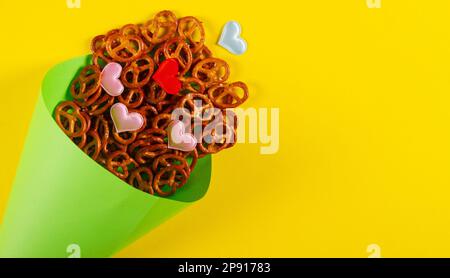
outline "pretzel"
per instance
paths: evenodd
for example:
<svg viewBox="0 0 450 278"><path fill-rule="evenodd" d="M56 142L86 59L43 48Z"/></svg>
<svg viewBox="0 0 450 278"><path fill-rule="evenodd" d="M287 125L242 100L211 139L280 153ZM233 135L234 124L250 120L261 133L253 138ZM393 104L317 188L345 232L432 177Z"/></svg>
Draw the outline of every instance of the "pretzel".
<svg viewBox="0 0 450 278"><path fill-rule="evenodd" d="M201 50L204 44L205 40L205 32L202 24L199 20L192 16L184 17L178 20L178 34L182 37L186 39L189 43L188 43L192 52L192 53L196 53Z"/></svg>
<svg viewBox="0 0 450 278"><path fill-rule="evenodd" d="M65 101L58 105L55 110L55 118L58 125L64 132L68 136L73 138L81 136L89 130L90 124L90 119L81 113L80 107L71 101Z"/></svg>
<svg viewBox="0 0 450 278"><path fill-rule="evenodd" d="M154 195L154 191L152 186L153 182L153 174L151 170L147 167L140 167L132 171L129 178L128 183L136 188L140 190L151 194Z"/></svg>
<svg viewBox="0 0 450 278"><path fill-rule="evenodd" d="M124 85L129 88L140 88L148 83L154 71L155 65L151 57L147 55L143 55L135 60L128 64L123 71L121 76L121 80Z"/></svg>
<svg viewBox="0 0 450 278"><path fill-rule="evenodd" d="M158 65L163 62L166 58L164 55L164 45L162 45L160 46L154 50L155 52L153 54L153 61Z"/></svg>
<svg viewBox="0 0 450 278"><path fill-rule="evenodd" d="M113 138L115 137L109 137L106 141L106 143L102 149L102 153L107 157L108 157L113 153L118 151L125 152L127 151L127 146L119 143Z"/></svg>
<svg viewBox="0 0 450 278"><path fill-rule="evenodd" d="M192 64L193 56L192 58L192 53L189 46L183 38L176 37L172 39L165 42L163 49L165 58L168 59L176 59L178 62L181 69L180 76L184 76L189 70Z"/></svg>
<svg viewBox="0 0 450 278"><path fill-rule="evenodd" d="M172 114L159 114L154 118L152 123L152 127L156 129L161 129L165 130L169 125L172 120L171 115Z"/></svg>
<svg viewBox="0 0 450 278"><path fill-rule="evenodd" d="M87 135L88 134L84 133L80 136L76 137L71 137L71 140L81 149L83 149L86 144L87 139Z"/></svg>
<svg viewBox="0 0 450 278"><path fill-rule="evenodd" d="M103 150L108 141L110 134L110 130L108 121L102 116L104 115L99 115L95 120L94 124L93 131L96 131L99 136L101 140L101 149Z"/></svg>
<svg viewBox="0 0 450 278"><path fill-rule="evenodd" d="M181 188L187 181L188 175L184 170L179 168L175 166L172 166L165 168L158 172L154 178L153 184L153 188L155 192L159 195L163 197L169 196L175 193L177 189Z"/></svg>
<svg viewBox="0 0 450 278"><path fill-rule="evenodd" d="M205 86L203 83L203 82L196 78L192 77L184 78L184 77L179 79L183 82L182 90L181 91L186 94L191 93L198 93L203 94L205 90Z"/></svg>
<svg viewBox="0 0 450 278"><path fill-rule="evenodd" d="M104 113L113 105L114 101L114 97L111 96L105 93L101 97L94 102L88 109L88 113L92 116L96 116L100 115Z"/></svg>
<svg viewBox="0 0 450 278"><path fill-rule="evenodd" d="M100 86L95 93L88 97L84 99L74 99L74 102L81 107L85 108L90 106L94 104L100 97L102 94L102 90L103 90Z"/></svg>
<svg viewBox="0 0 450 278"><path fill-rule="evenodd" d="M70 92L74 99L83 100L96 93L100 86L100 77L101 73L98 67L94 65L90 65L83 68L78 77L73 81L70 88Z"/></svg>
<svg viewBox="0 0 450 278"><path fill-rule="evenodd" d="M209 120L212 116L211 112L214 107L212 103L207 96L201 94L191 93L181 98L177 105L178 108L186 109L190 114L191 119L197 118L201 118L202 121ZM202 106L196 107L198 101Z"/></svg>
<svg viewBox="0 0 450 278"><path fill-rule="evenodd" d="M197 163L199 156L197 149L194 149L194 150L190 152L174 151L174 154L177 155L184 157L187 162L189 166L190 171L191 173L194 169Z"/></svg>
<svg viewBox="0 0 450 278"><path fill-rule="evenodd" d="M106 41L106 50L109 55L115 60L123 63L127 63L132 61L141 55L145 49L144 43L140 37L135 35L123 35L120 33L115 33L108 37Z"/></svg>
<svg viewBox="0 0 450 278"><path fill-rule="evenodd" d="M203 154L212 154L217 153L226 148L230 143L233 144L233 138L234 130L229 126L223 123L219 123L214 126L210 127L203 131L202 140L197 145L198 150Z"/></svg>
<svg viewBox="0 0 450 278"><path fill-rule="evenodd" d="M82 148L84 152L88 155L93 159L96 160L100 153L102 145L101 140L97 132L93 130L91 130L87 133L87 137L85 146Z"/></svg>
<svg viewBox="0 0 450 278"><path fill-rule="evenodd" d="M140 26L133 24L126 24L128 25L124 25L121 29L120 27L119 33L126 36L128 35L139 36L141 35L140 28Z"/></svg>
<svg viewBox="0 0 450 278"><path fill-rule="evenodd" d="M144 38L150 43L154 45L161 43L171 38L175 35L177 27L177 21L176 17L172 12L168 11L162 11L156 15L153 19L144 24L141 29L141 32Z"/></svg>
<svg viewBox="0 0 450 278"><path fill-rule="evenodd" d="M137 135L137 139L140 140L140 139L158 142L164 143L167 136L167 132L163 129L153 128L152 128L145 130Z"/></svg>
<svg viewBox="0 0 450 278"><path fill-rule="evenodd" d="M112 173L122 179L126 179L129 175L129 167L134 166L138 166L138 165L126 152L120 151L118 151L113 153L107 158L106 165L107 169Z"/></svg>
<svg viewBox="0 0 450 278"><path fill-rule="evenodd" d="M220 59L214 58L206 58L206 59L199 61L194 68L192 72L193 77L194 77L205 83L206 87L209 87L213 85L225 82L229 78L230 72L229 65L224 61Z"/></svg>
<svg viewBox="0 0 450 278"><path fill-rule="evenodd" d="M155 172L159 172L161 169L172 166L177 167L184 170L189 174L190 172L190 167L185 158L182 156L176 154L168 153L169 154L164 154L154 159L152 166L152 170Z"/></svg>
<svg viewBox="0 0 450 278"><path fill-rule="evenodd" d="M247 86L243 82L226 83L230 74L229 66L225 61L215 58L209 48L205 44L205 31L203 25L197 18L189 16L177 19L174 13L167 11L162 11L144 24L128 24L96 37L91 41L92 64L84 68L72 82L69 89L73 100L60 103L55 110L55 119L58 125L69 138L88 155L115 175L140 190L163 197L173 194L185 184L197 165L198 159L234 146L236 142L238 122L236 114L229 108L234 108L245 102L249 95ZM191 153L168 148L168 135L166 129L172 121L172 114L178 107L187 114L178 115L183 122L191 120L191 129L198 142L196 147ZM150 77L165 59L177 59L179 66L178 78L183 87L177 95L169 95ZM144 124L138 131L118 133L111 118L110 107L117 102L124 103L130 112L139 112L144 118ZM108 94L101 86L102 70L107 63L120 63L123 69L119 78L124 87L123 93L115 97Z"/></svg>
<svg viewBox="0 0 450 278"><path fill-rule="evenodd" d="M124 132L118 133L116 129L114 128L112 131L113 136L114 138L119 144L127 146L131 144L135 141L137 136L137 132L136 131L132 132Z"/></svg>
<svg viewBox="0 0 450 278"><path fill-rule="evenodd" d="M154 82L151 82L150 85L148 85L149 90L147 96L146 94L146 99L149 103L153 104L157 104L162 101L164 101L167 95L167 93L160 87L158 83Z"/></svg>
<svg viewBox="0 0 450 278"><path fill-rule="evenodd" d="M248 89L246 85L242 82L237 82L229 84L222 84L216 85L212 87L208 90L208 94L209 98L213 103L217 107L223 109L231 108L235 108L239 106L245 102L248 98ZM236 89L240 89L242 92L242 96L239 96Z"/></svg>
<svg viewBox="0 0 450 278"><path fill-rule="evenodd" d="M136 153L135 157L136 161L142 164L152 163L151 162L154 158L159 156L162 154L166 153L168 149L167 144L163 143L164 144L156 144L152 145L144 146L137 150Z"/></svg>
<svg viewBox="0 0 450 278"><path fill-rule="evenodd" d="M213 57L212 56L212 53L207 46L204 45L198 52L193 55L193 64L194 66L199 62L202 60Z"/></svg>

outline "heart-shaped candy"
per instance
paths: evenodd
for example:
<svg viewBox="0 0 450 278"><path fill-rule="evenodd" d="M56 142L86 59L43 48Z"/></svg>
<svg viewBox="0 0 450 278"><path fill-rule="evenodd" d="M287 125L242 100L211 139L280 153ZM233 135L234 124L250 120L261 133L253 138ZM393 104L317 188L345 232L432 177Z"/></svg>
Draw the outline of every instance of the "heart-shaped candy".
<svg viewBox="0 0 450 278"><path fill-rule="evenodd" d="M171 149L179 150L184 152L188 152L192 151L196 148L197 142L196 138L191 134L185 132L185 127L184 123L180 121L176 121L171 124L167 129L168 139L168 148Z"/></svg>
<svg viewBox="0 0 450 278"><path fill-rule="evenodd" d="M247 50L247 43L241 36L241 27L239 23L235 21L230 21L225 24L220 40L219 40L218 44L226 49L232 53L238 55L244 54Z"/></svg>
<svg viewBox="0 0 450 278"><path fill-rule="evenodd" d="M123 93L124 89L124 87L122 83L119 78L120 78L122 71L122 67L120 64L116 63L108 63L104 68L102 72L101 83L101 85L106 92L110 95L114 97L119 96Z"/></svg>
<svg viewBox="0 0 450 278"><path fill-rule="evenodd" d="M117 103L112 106L110 110L110 114L117 132L119 133L126 132L130 131L130 132L138 130L144 125L144 120L143 116L139 113L135 112L129 113L127 107L121 103Z"/></svg>
<svg viewBox="0 0 450 278"><path fill-rule="evenodd" d="M177 77L179 73L179 65L177 59L168 59L161 63L157 71L153 76L153 80L166 92L170 94L175 95L179 93L182 87L181 81Z"/></svg>

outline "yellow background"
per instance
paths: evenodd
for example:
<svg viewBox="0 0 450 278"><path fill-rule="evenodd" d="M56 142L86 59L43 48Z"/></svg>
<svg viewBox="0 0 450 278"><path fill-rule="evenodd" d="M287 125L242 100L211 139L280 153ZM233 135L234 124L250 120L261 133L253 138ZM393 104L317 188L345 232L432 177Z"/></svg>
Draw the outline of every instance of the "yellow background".
<svg viewBox="0 0 450 278"><path fill-rule="evenodd" d="M280 151L274 155L260 156L260 144L243 144L214 157L213 178L207 196L117 255L125 257L368 257L367 246L373 243L380 245L382 257L450 257L450 1L382 0L382 9L368 9L365 0L255 1L230 0L224 1L155 1L81 0L81 9L67 9L65 0L8 1L0 0L1 52L0 84L1 97L0 120L1 135L0 190L0 213L4 210L41 81L46 71L56 63L88 53L90 38L124 24L142 22L161 9L173 9L179 16L196 15L204 21L207 34L207 43L216 55L230 61L233 80L244 80L251 86L251 97L245 107L280 108ZM242 56L233 56L215 44L226 21L239 20L249 45L249 52Z"/></svg>

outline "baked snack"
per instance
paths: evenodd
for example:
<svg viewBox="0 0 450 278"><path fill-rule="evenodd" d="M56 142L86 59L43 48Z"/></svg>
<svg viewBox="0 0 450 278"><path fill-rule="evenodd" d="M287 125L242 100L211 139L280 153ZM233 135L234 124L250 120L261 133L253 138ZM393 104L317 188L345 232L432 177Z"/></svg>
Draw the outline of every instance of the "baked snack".
<svg viewBox="0 0 450 278"><path fill-rule="evenodd" d="M229 65L223 60L213 57L212 53L205 45L205 32L202 24L197 18L190 16L178 19L172 11L161 11L144 24L129 24L94 38L91 43L92 63L81 70L70 86L70 92L73 100L61 102L55 109L55 120L66 135L88 155L115 175L133 186L150 194L169 196L173 194L186 183L198 160L206 155L213 154L233 146L236 142L237 118L230 109L238 107L248 99L248 88L244 82L227 83L230 73ZM170 148L168 144L168 129L173 121L173 111L182 109L189 122L185 122L192 134L196 134L197 144L194 150L187 152ZM109 110L115 103L121 103L127 107L128 111L141 114L145 123L136 131L119 132L115 126ZM176 77L181 83L181 89L177 94L167 93L153 77L162 64L168 59L176 61L179 66L179 72ZM123 69L119 79L125 88L117 97L107 93L102 85L103 68L110 63L120 64Z"/></svg>

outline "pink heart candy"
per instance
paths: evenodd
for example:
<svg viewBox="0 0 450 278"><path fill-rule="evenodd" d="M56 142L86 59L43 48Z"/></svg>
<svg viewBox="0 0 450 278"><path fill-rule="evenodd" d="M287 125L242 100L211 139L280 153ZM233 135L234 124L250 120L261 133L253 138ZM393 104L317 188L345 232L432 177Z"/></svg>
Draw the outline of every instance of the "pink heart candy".
<svg viewBox="0 0 450 278"><path fill-rule="evenodd" d="M189 152L194 150L197 144L197 139L191 134L185 132L185 127L184 123L180 121L176 121L170 125L167 129L168 137L168 148L178 150L185 152Z"/></svg>
<svg viewBox="0 0 450 278"><path fill-rule="evenodd" d="M127 107L121 103L117 103L112 106L110 110L110 114L116 129L118 133L126 132L130 131L130 132L138 130L144 125L144 120L143 116L139 113L135 112L129 113Z"/></svg>
<svg viewBox="0 0 450 278"><path fill-rule="evenodd" d="M122 67L120 64L116 63L108 63L104 68L102 72L101 81L101 85L108 94L114 97L119 96L123 93L124 89L124 87L122 83L119 78L120 78L122 71Z"/></svg>

